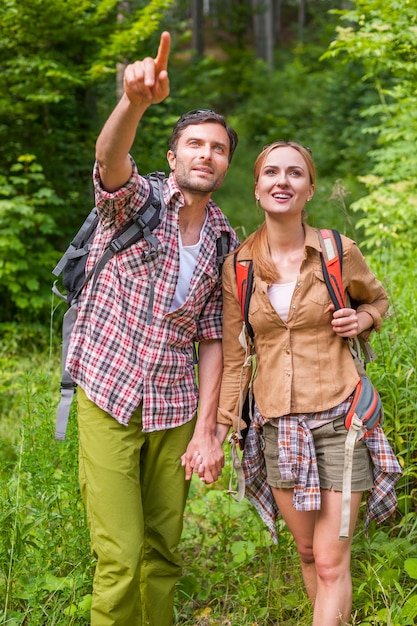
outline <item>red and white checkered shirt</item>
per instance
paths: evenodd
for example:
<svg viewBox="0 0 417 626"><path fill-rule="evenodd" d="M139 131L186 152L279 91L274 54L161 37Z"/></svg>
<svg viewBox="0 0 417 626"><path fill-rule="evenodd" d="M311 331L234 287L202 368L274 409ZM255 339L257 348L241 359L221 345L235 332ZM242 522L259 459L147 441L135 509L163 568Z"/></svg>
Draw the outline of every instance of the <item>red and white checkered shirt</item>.
<svg viewBox="0 0 417 626"><path fill-rule="evenodd" d="M164 197L166 208L161 224L152 232L159 239L159 253L150 255L146 264L142 259L151 248L144 239L116 255L105 265L93 288L93 281L89 282L80 298L77 321L72 334L66 366L73 380L84 389L89 398L121 423L127 425L133 412L142 402L142 425L145 432L177 427L192 419L196 411L198 400L193 354L194 342L222 338L222 313L221 286L216 259L216 243L221 231L230 231L230 250L235 249L238 243L236 235L224 215L211 199L207 205L207 219L202 238L202 243L186 301L180 308L170 312L170 306L175 292L179 270L178 227L179 212L185 201L172 174L164 183ZM116 232L138 211L148 197L149 183L139 175L134 162L131 178L124 187L113 193L102 190L97 164L93 176L97 207L101 221L87 264L88 272ZM153 324L146 324L152 275L154 283Z"/></svg>

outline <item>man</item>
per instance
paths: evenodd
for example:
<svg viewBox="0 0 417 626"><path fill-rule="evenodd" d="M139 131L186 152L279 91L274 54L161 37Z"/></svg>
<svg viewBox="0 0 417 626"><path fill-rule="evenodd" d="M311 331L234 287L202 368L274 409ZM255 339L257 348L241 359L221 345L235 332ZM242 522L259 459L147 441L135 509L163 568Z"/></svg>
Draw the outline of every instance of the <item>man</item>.
<svg viewBox="0 0 417 626"><path fill-rule="evenodd" d="M110 259L93 286L91 280L80 299L79 312L68 355L67 368L78 387L80 485L87 512L93 550L97 557L91 613L91 626L170 626L173 614L174 587L181 574L181 558L178 551L186 499L193 470L208 484L218 479L224 462L222 448L215 436L217 406L222 368L221 333L222 322L221 289L216 257L216 242L222 230L230 232L230 250L237 247L237 238L224 215L211 199L211 193L220 187L227 172L238 138L222 116L207 110L185 113L174 127L167 156L171 174L164 182L165 212L160 226L152 233L158 238L158 252L153 253L144 239ZM94 184L101 227L93 245L87 267L88 272L114 234L145 203L150 183L139 175L130 153L139 122L148 107L164 100L169 95L168 62L171 36L166 32L162 34L157 56L127 66L124 77L124 94L97 138ZM193 343L199 343L199 390L195 382Z"/></svg>

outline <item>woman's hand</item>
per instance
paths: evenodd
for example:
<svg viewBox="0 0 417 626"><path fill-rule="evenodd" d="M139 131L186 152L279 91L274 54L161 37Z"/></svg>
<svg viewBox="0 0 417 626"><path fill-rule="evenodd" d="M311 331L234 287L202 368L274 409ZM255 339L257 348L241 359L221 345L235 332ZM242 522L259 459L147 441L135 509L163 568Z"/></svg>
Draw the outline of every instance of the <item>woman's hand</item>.
<svg viewBox="0 0 417 626"><path fill-rule="evenodd" d="M373 325L373 319L371 315L364 311L358 312L354 309L350 308L344 308L333 312L332 326L335 333L341 337L355 337Z"/></svg>

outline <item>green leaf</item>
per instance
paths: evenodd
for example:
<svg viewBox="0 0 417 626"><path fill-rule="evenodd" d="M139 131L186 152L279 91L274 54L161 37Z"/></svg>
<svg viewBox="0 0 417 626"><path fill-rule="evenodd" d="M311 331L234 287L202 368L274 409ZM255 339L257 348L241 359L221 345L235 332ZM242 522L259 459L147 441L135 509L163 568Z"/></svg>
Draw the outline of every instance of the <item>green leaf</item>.
<svg viewBox="0 0 417 626"><path fill-rule="evenodd" d="M417 558L407 558L404 563L404 568L407 573L411 578L416 579L417 579Z"/></svg>

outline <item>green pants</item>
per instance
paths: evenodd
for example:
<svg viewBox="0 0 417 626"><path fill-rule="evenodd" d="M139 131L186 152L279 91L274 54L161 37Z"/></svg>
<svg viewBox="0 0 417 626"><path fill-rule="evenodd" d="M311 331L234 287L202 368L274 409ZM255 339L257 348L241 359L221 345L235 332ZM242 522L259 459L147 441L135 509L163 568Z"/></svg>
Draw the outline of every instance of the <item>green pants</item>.
<svg viewBox="0 0 417 626"><path fill-rule="evenodd" d="M91 616L91 626L171 626L173 618L174 588L181 574L182 560L178 550L183 524L183 516L189 485L185 480L180 458L185 450L194 430L194 420L181 427L150 433L143 433L141 426L141 410L136 411L127 428L89 401L82 389L78 389L79 457L80 486L87 513L92 549L97 558L93 589Z"/></svg>

